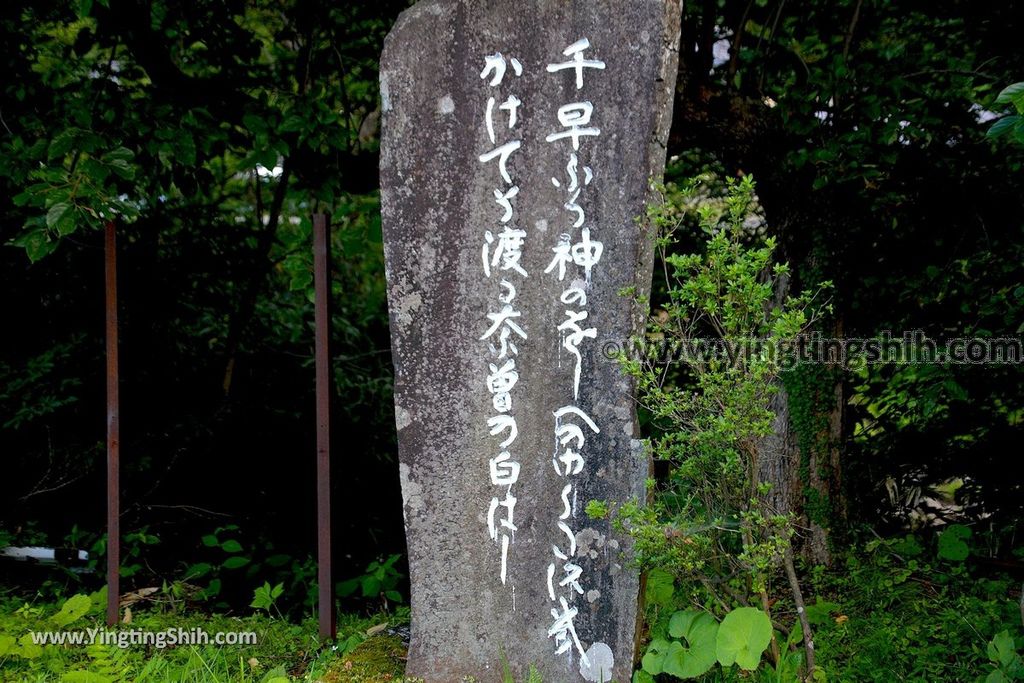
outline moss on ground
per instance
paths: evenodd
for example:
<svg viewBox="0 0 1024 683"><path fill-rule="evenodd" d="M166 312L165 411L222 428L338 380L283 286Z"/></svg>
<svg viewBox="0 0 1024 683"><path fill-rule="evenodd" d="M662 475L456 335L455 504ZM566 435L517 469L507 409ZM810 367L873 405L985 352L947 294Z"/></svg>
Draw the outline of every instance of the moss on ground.
<svg viewBox="0 0 1024 683"><path fill-rule="evenodd" d="M403 680L406 660L406 648L399 637L390 635L378 635L370 638L356 647L353 651L331 665L323 678L324 683L377 683L391 681L399 682Z"/></svg>

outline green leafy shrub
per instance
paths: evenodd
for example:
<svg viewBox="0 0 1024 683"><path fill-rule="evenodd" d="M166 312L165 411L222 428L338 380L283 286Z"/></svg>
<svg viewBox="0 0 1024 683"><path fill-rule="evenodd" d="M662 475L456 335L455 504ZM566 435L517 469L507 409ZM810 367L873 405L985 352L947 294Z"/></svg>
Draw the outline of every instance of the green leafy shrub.
<svg viewBox="0 0 1024 683"><path fill-rule="evenodd" d="M755 670L768 647L774 662L780 657L769 612L768 583L781 564L786 565L796 604L803 604L788 543L796 520L773 510L766 500L771 487L759 480L759 443L773 429L772 403L788 358L778 352L811 326L824 306L815 300L831 285L826 282L806 294L780 296L790 272L785 264L772 262L776 242L746 228L747 220L756 210L753 179L728 180L724 196L695 202L699 179L684 187L667 186L665 204L651 208L648 218L658 231L657 245L664 268L664 292L644 338L635 340L634 347L642 350L658 344L682 351L672 363L653 355L622 356L623 367L637 381L639 401L648 413L654 456L668 464L668 476L656 484L652 505L625 504L617 510L617 522L630 530L640 562L649 570L647 602L655 607L652 643L643 661L645 674L692 678L708 672L715 663ZM673 254L678 231L695 220L705 239L701 253ZM664 619L677 578L690 600L705 607L703 611L681 610ZM813 648L807 645L807 662L813 671ZM750 606L751 598L761 601L761 609ZM719 624L711 613L724 617Z"/></svg>
<svg viewBox="0 0 1024 683"><path fill-rule="evenodd" d="M401 555L394 554L385 559L381 558L370 563L363 574L338 583L336 587L336 591L339 597L353 596L358 590L362 598L372 601L379 601L382 608L386 610L389 602L394 603L403 603L403 597L397 589L403 576L394 566L401 559Z"/></svg>
<svg viewBox="0 0 1024 683"><path fill-rule="evenodd" d="M987 132L988 137L993 138L1009 137L1018 144L1024 145L1024 82L1020 82L1011 85L1002 90L995 101L995 105L1011 105L1016 113L1007 115L994 122Z"/></svg>
<svg viewBox="0 0 1024 683"><path fill-rule="evenodd" d="M994 668L987 676L978 679L982 683L1002 683L1012 681L1024 680L1024 660L1013 638L1008 631L1001 631L988 644L986 651L989 661Z"/></svg>
<svg viewBox="0 0 1024 683"><path fill-rule="evenodd" d="M31 632L58 631L86 634L92 629L104 629L103 619L106 596L105 590L88 595L78 594L58 604L31 604L0 597L0 681L47 683L65 681L84 683L165 683L169 681L237 681L241 683L290 683L294 681L380 681L385 673L400 681L404 649L397 637L379 633L388 625L408 620L408 610L400 607L384 621L378 616L362 618L346 614L339 615L336 647L318 641L316 620L306 619L297 624L260 614L243 618L159 608L134 610L129 623L117 626L115 630L130 628L148 631L203 629L206 633L250 631L257 634L256 643L229 647L212 643L162 648L136 645L125 648L97 642L78 645L36 644Z"/></svg>

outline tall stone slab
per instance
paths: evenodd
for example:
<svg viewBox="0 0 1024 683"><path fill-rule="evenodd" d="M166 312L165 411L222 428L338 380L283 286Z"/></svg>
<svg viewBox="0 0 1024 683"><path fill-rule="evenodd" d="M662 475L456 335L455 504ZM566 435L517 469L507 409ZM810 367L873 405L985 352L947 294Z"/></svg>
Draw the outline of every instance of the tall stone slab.
<svg viewBox="0 0 1024 683"><path fill-rule="evenodd" d="M503 658L523 681L531 664L551 683L629 681L635 652L639 580L630 563L630 539L585 512L588 501L643 499L649 463L639 440L631 383L608 357L638 328L644 313L632 295L649 291L653 243L639 218L654 197L650 183L662 175L676 71L680 5L667 0L423 0L402 15L386 41L381 64L382 127L381 182L401 476L412 585L412 639L407 674L430 682L499 681Z"/></svg>

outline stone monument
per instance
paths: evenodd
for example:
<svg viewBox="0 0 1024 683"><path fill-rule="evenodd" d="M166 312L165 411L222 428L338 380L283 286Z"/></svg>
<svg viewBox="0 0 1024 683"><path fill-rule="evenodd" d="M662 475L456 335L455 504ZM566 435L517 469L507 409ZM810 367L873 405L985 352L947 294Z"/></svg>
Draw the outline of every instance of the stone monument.
<svg viewBox="0 0 1024 683"><path fill-rule="evenodd" d="M610 520L586 513L588 501L644 500L649 464L638 431L631 383L611 356L638 330L646 313L635 297L650 290L652 242L641 217L656 196L651 186L663 173L678 57L680 5L666 0L536 0L518 3L489 0L423 0L402 14L387 39L381 63L382 133L381 184L401 477L412 586L412 638L407 675L430 682L500 681L505 661L520 681L534 665L546 683L630 681L637 633L639 576L630 562L630 538L613 530Z"/></svg>

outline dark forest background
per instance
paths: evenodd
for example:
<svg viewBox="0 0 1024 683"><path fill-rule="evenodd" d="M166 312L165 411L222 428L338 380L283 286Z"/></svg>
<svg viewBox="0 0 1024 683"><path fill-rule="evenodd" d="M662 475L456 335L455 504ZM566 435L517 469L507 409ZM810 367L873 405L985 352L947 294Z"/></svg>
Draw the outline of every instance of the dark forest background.
<svg viewBox="0 0 1024 683"><path fill-rule="evenodd" d="M369 562L404 552L377 183L379 120L377 65L383 39L405 2L79 0L0 3L3 84L0 127L0 542L103 549L104 377L102 224L115 219L120 240L123 503L129 586L190 577L217 591L201 596L224 607L249 603L254 581L286 576L295 612L306 610L315 537L311 213L325 210L333 219L333 291L335 533L339 579L361 574ZM1020 337L1024 326L1024 129L1002 89L1024 79L1024 5L1011 2L889 0L696 0L686 4L668 177L754 175L766 224L794 269L793 288L825 278L835 281L834 313L821 324L823 333L857 338L918 329L937 339ZM790 468L772 475L791 509L815 529L800 551L810 562L825 563L863 535L893 536L955 522L972 526L977 561L1021 572L1023 391L1020 365L873 365L850 373L821 368L791 379L777 409L787 417ZM244 547L245 564L221 567L228 536Z"/></svg>

